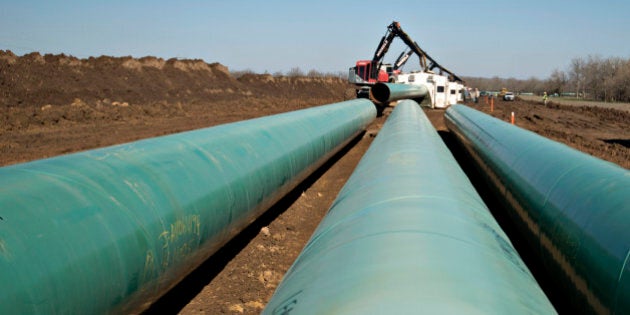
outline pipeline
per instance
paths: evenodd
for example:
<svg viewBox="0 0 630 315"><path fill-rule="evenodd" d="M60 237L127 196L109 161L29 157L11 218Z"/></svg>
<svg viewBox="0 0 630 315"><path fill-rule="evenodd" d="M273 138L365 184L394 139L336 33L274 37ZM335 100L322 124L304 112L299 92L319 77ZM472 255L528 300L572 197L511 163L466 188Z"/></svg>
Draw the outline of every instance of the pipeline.
<svg viewBox="0 0 630 315"><path fill-rule="evenodd" d="M422 85L399 84L393 83L378 83L370 88L370 98L380 103L387 103L398 100L409 99L420 100L428 95L428 91L426 86Z"/></svg>
<svg viewBox="0 0 630 315"><path fill-rule="evenodd" d="M302 252L287 273L262 314L553 314L555 310L425 115L416 102L407 99L397 105Z"/></svg>
<svg viewBox="0 0 630 315"><path fill-rule="evenodd" d="M473 158L481 172L487 176L487 180L511 211L512 215L529 238L544 265L569 294L570 303L582 303L577 309L603 314L630 314L630 201L630 172L616 165L596 158L499 120L463 105L453 105L445 112L446 124Z"/></svg>
<svg viewBox="0 0 630 315"><path fill-rule="evenodd" d="M376 117L376 110L369 100L355 100L146 140L0 168L0 314L49 314L134 313L144 309L210 256L232 237L283 196L356 136Z"/></svg>

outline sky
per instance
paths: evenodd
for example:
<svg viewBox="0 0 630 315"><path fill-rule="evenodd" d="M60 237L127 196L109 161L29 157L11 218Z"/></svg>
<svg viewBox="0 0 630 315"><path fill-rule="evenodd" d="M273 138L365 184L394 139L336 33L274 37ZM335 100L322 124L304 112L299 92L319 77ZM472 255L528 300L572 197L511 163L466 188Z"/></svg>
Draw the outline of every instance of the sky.
<svg viewBox="0 0 630 315"><path fill-rule="evenodd" d="M105 55L120 56L201 59L209 63L218 62L232 70L276 73L298 68L307 73L310 69L333 73L346 72L357 60L371 59L381 38L392 21L399 21L402 29L439 63L460 76L528 79L532 77L546 80L554 69L567 70L572 59L593 56L630 58L630 0L571 1L567 0L488 1L442 0L395 1L349 0L285 1L278 0L256 1L208 1L114 0L108 1L0 0L0 50L10 50L19 56L33 52L71 55L80 58ZM393 62L406 46L397 38L385 57L384 62ZM418 60L415 56L408 61L403 71L418 70Z"/></svg>

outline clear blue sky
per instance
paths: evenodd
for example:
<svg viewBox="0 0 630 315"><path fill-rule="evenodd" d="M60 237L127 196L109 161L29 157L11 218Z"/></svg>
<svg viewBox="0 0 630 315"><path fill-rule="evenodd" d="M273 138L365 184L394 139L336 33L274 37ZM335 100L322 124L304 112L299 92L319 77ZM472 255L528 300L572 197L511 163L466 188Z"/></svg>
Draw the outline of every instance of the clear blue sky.
<svg viewBox="0 0 630 315"><path fill-rule="evenodd" d="M21 55L34 51L42 53L63 53L81 58L104 55L117 56L156 56L164 58L198 58L210 62L219 62L234 70L250 69L257 72L287 71L296 66L305 71L316 69L323 72L346 71L357 59L370 59L387 26L394 20L436 60L460 76L546 78L556 68L564 70L573 58L592 56L630 58L630 0L570 1L559 0L497 1L434 0L412 1L355 1L329 0L307 1L172 1L148 0L110 1L0 0L0 48ZM393 61L405 46L397 39L384 61ZM418 62L416 57L407 63L405 70L416 70Z"/></svg>

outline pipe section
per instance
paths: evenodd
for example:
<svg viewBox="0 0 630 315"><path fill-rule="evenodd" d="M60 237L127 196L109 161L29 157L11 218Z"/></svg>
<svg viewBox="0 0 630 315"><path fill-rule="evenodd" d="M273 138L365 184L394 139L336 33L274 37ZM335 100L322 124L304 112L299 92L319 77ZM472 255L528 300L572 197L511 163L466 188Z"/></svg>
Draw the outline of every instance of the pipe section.
<svg viewBox="0 0 630 315"><path fill-rule="evenodd" d="M517 253L417 103L406 99L398 104L309 241L282 281L263 313L269 314L554 314L554 309Z"/></svg>
<svg viewBox="0 0 630 315"><path fill-rule="evenodd" d="M353 100L319 107L115 146L0 168L0 314L56 314L133 313L145 308L190 272L363 130L375 118L376 110L369 100Z"/></svg>
<svg viewBox="0 0 630 315"><path fill-rule="evenodd" d="M555 282L562 282L568 291L573 293L572 302L581 301L598 314L630 314L630 306L630 172L616 165L596 158L499 120L463 105L453 105L445 113L447 125L471 155L490 184L504 200L539 252L540 258L556 278ZM588 308L579 308L584 311Z"/></svg>
<svg viewBox="0 0 630 315"><path fill-rule="evenodd" d="M401 84L393 83L378 83L370 88L370 98L375 100L380 103L386 103L398 100L407 99L421 99L428 95L428 91L426 86L422 85Z"/></svg>

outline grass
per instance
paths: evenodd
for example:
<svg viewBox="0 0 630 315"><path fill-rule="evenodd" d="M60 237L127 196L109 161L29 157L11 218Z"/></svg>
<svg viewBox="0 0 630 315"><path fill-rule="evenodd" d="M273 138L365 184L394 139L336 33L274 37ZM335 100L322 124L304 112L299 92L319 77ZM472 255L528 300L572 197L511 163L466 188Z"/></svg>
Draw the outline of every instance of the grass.
<svg viewBox="0 0 630 315"><path fill-rule="evenodd" d="M606 102L578 99L574 97L550 97L549 101L553 103L558 103L563 105L582 106L589 106L611 108L630 112L630 103L616 103ZM540 96L518 95L521 99L529 101L537 101L542 103L542 97Z"/></svg>

